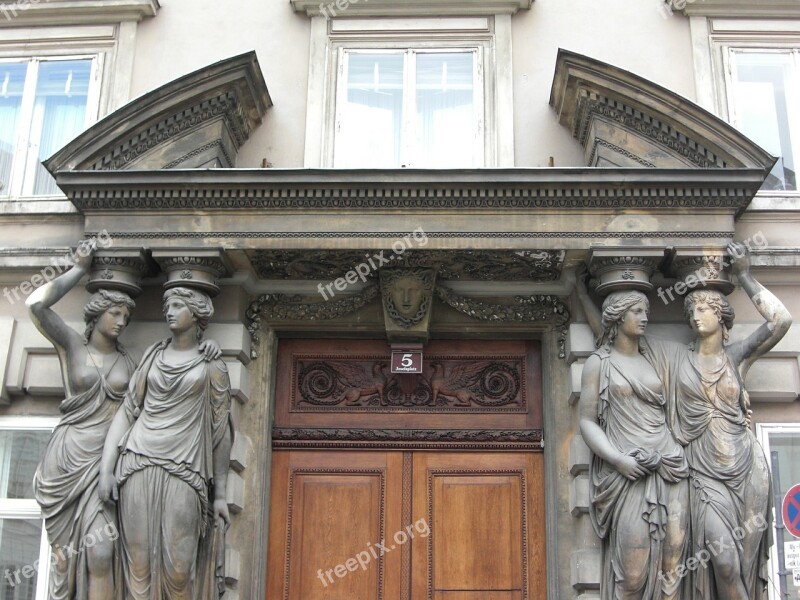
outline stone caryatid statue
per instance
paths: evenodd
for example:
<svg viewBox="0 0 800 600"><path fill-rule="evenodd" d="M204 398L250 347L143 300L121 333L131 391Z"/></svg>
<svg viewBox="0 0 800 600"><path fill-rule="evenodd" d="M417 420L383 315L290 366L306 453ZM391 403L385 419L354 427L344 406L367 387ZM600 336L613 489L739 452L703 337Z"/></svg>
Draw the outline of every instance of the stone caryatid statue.
<svg viewBox="0 0 800 600"><path fill-rule="evenodd" d="M733 324L734 312L726 297L716 289L693 290L685 298L684 313L697 339L689 346L669 344L649 339L649 358L668 388L671 426L675 436L685 447L691 475L690 504L692 539L690 554L704 562L703 567L692 571L692 597L707 600L739 600L764 598L768 581L768 553L771 542L772 497L770 473L764 452L749 426L749 401L743 383L749 368L756 360L779 342L791 325L791 317L784 305L752 277L747 249L742 244L734 243L727 248L732 260L732 270L741 286L766 322L745 338L729 344L728 334Z"/></svg>
<svg viewBox="0 0 800 600"><path fill-rule="evenodd" d="M612 291L604 301L596 351L586 361L583 371L580 401L580 430L593 455L590 468L591 496L590 516L595 530L603 542L601 599L634 598L644 600L682 598L685 582L667 582L661 574L676 568L684 558L687 533L688 477L689 471L684 451L668 429L665 390L659 376L640 351L640 341L648 321L649 303L643 292L631 289ZM583 285L578 283L579 297L590 312L596 311Z"/></svg>
<svg viewBox="0 0 800 600"><path fill-rule="evenodd" d="M115 571L114 546L117 535L117 520L115 506L102 504L97 493L100 460L107 433L135 367L135 361L119 342L119 337L127 325L135 303L125 292L103 289L95 292L84 307L85 331L82 335L72 329L50 308L89 272L97 242L88 239L77 248L74 266L67 272L33 292L27 301L32 320L41 333L55 346L59 358L66 396L59 407L63 416L55 429L34 476L34 495L41 508L53 556L48 597L55 600L109 600L115 597Z"/></svg>
<svg viewBox="0 0 800 600"><path fill-rule="evenodd" d="M764 598L768 580L767 563L771 537L771 480L765 455L749 426L749 402L743 383L749 368L756 360L779 342L791 326L791 317L782 303L752 277L746 247L734 242L727 248L732 260L732 269L742 287L766 322L744 339L728 344L728 334L733 324L734 310L719 289L697 289L686 296L683 310L697 339L689 346L645 336L640 345L643 355L657 373L664 387L668 421L673 437L684 447L690 474L689 496L690 538L686 562L679 569L665 570L662 576L666 583L690 582L685 598L701 600L740 600ZM590 324L598 330L598 317L590 314L591 308L585 303Z"/></svg>
<svg viewBox="0 0 800 600"><path fill-rule="evenodd" d="M185 287L171 287L164 293L163 309L172 337L149 347L133 376L123 404L113 422L104 448L100 479L100 497L106 501L118 501L126 600L210 600L218 597L224 587L219 556L224 550L224 532L230 522L226 498L226 485L233 434L230 411L230 384L227 370L222 359L206 360L198 344L214 311L210 298L202 291Z"/></svg>

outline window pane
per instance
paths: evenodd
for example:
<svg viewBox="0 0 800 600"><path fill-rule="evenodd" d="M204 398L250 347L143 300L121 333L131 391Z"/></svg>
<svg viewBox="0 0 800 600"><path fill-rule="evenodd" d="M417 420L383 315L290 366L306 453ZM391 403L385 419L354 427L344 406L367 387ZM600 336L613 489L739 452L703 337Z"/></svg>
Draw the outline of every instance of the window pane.
<svg viewBox="0 0 800 600"><path fill-rule="evenodd" d="M775 504L776 514L780 513L782 509L781 503L785 495L793 485L800 483L800 433L769 433L770 458L775 490ZM792 571L786 569L782 564L778 566L778 581L774 583L781 591L781 598L789 596L785 593L795 590ZM776 531L776 550L780 551L784 549L784 542L795 541L794 537L781 528Z"/></svg>
<svg viewBox="0 0 800 600"><path fill-rule="evenodd" d="M58 150L84 129L85 117L92 61L88 60L42 62L39 67L33 120L31 132L31 149L38 148L33 188L33 195L51 195L60 193L53 179L40 163Z"/></svg>
<svg viewBox="0 0 800 600"><path fill-rule="evenodd" d="M0 498L19 499L33 499L32 482L33 476L51 435L50 431L24 430L0 430Z"/></svg>
<svg viewBox="0 0 800 600"><path fill-rule="evenodd" d="M18 119L28 63L0 63L0 185L0 195L8 195L12 165L17 141L18 127Z"/></svg>
<svg viewBox="0 0 800 600"><path fill-rule="evenodd" d="M416 143L411 160L415 166L436 167L470 167L476 165L476 137L479 125L475 113L474 86L474 53L419 53L416 57Z"/></svg>
<svg viewBox="0 0 800 600"><path fill-rule="evenodd" d="M734 73L736 96L735 100L737 121L740 129L766 150L780 158L762 188L766 190L797 190L795 158L792 136L795 125L798 98L794 98L793 59L789 53L736 53Z"/></svg>
<svg viewBox="0 0 800 600"><path fill-rule="evenodd" d="M0 584L0 600L34 600L36 592L37 577L38 573L30 568L39 566L38 562L42 532L42 522L37 519L0 519L0 526Z"/></svg>
<svg viewBox="0 0 800 600"><path fill-rule="evenodd" d="M348 67L346 98L342 107L340 129L337 133L336 156L336 165L354 167L388 167L399 166L400 161L404 68L404 56L400 54L373 54L347 53Z"/></svg>

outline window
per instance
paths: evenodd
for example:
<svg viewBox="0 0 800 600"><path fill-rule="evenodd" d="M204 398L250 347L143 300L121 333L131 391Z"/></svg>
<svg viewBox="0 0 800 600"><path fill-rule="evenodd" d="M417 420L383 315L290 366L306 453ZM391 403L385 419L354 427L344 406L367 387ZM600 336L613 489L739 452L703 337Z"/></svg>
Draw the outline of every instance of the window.
<svg viewBox="0 0 800 600"><path fill-rule="evenodd" d="M0 186L0 196L13 198L36 196L61 196L53 179L40 163L86 128L97 116L98 87L96 83L96 59L92 57L55 57L22 60L14 59L0 62Z"/></svg>
<svg viewBox="0 0 800 600"><path fill-rule="evenodd" d="M49 548L38 505L33 498L32 479L57 419L51 418L16 417L0 417L0 600L47 600L47 580L49 573Z"/></svg>
<svg viewBox="0 0 800 600"><path fill-rule="evenodd" d="M305 166L347 168L476 168L514 165L513 101L511 58L511 15L465 17L375 18L313 18L305 151Z"/></svg>
<svg viewBox="0 0 800 600"><path fill-rule="evenodd" d="M409 49L384 51L343 49L340 58L341 71L336 102L336 117L334 167L466 167L483 166L482 114L479 49L466 49Z"/></svg>
<svg viewBox="0 0 800 600"><path fill-rule="evenodd" d="M796 597L798 587L793 582L793 560L797 559L796 552L792 558L787 550L791 550L798 545L800 541L785 530L781 515L783 498L792 486L800 483L800 424L758 424L758 436L766 454L773 478L775 511L774 534L775 543L771 549L770 561L771 581L769 588L770 600L780 600L791 597Z"/></svg>
<svg viewBox="0 0 800 600"><path fill-rule="evenodd" d="M762 187L763 191L798 191L796 170L800 148L800 88L798 82L800 63L800 50L775 50L731 48L728 53L730 81L730 106L732 121L739 129L772 154L778 157L778 161Z"/></svg>

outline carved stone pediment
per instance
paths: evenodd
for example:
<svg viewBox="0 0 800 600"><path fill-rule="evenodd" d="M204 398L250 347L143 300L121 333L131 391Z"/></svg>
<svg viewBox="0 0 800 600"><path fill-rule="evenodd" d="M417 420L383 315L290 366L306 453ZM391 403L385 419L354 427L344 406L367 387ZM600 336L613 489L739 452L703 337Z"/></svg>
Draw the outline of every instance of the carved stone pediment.
<svg viewBox="0 0 800 600"><path fill-rule="evenodd" d="M756 169L767 175L776 159L730 125L688 100L652 82L624 70L578 54L560 49L549 102L558 115L561 124L567 127L584 148L587 165L591 167L643 167L673 169L678 168L739 168Z"/></svg>
<svg viewBox="0 0 800 600"><path fill-rule="evenodd" d="M236 154L272 104L255 52L249 52L214 64L177 79L134 100L106 117L80 135L44 163L52 175L65 171L155 170L160 169L214 167L234 167Z"/></svg>

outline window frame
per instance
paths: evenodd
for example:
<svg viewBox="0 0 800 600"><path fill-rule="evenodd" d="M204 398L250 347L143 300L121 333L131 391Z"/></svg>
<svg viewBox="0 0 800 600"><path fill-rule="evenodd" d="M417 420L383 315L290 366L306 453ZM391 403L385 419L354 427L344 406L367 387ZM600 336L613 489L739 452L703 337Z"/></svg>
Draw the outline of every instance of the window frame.
<svg viewBox="0 0 800 600"><path fill-rule="evenodd" d="M137 21L118 21L80 25L45 25L34 27L16 27L0 28L0 60L7 62L18 62L36 58L42 60L56 60L72 58L93 58L95 62L92 75L97 107L86 112L92 116L89 126L110 112L129 101L131 87L137 25ZM77 213L77 209L62 195L40 196L14 194L0 196L0 213L25 213L58 212ZM92 99L87 97L87 106ZM19 15L29 15L29 11Z"/></svg>
<svg viewBox="0 0 800 600"><path fill-rule="evenodd" d="M342 78L342 50L376 50L477 50L479 55L476 67L481 76L481 86L476 86L476 101L482 111L480 124L483 141L483 161L474 167L514 167L513 87L511 59L511 15L471 17L453 17L387 18L383 19L355 18L327 19L321 16L312 17L304 168L333 168L335 161L335 132L338 108L336 103Z"/></svg>
<svg viewBox="0 0 800 600"><path fill-rule="evenodd" d="M414 80L416 72L416 58L419 54L452 53L474 54L473 69L474 114L477 124L477 129L474 133L474 153L478 164L470 165L459 165L459 168L481 167L485 165L486 159L485 111L484 106L485 88L483 80L483 48L479 45L466 45L459 43L445 45L424 43L411 45L405 44L396 44L360 45L356 47L349 45L342 45L337 48L337 63L338 67L334 105L333 149L331 161L334 168L340 168L337 164L337 150L342 122L342 109L341 100L346 97L348 90L348 71L349 61L344 58L354 54L391 54L403 56L404 73L403 92L403 109L401 131L401 138L406 140L401 145L399 165L388 166L385 168L430 168L425 164L414 164L412 141L418 125L414 116L416 107L415 94L417 90Z"/></svg>
<svg viewBox="0 0 800 600"><path fill-rule="evenodd" d="M0 202L27 199L45 201L65 198L63 194L33 194L33 179L35 175L38 148L32 148L32 138L36 89L39 67L44 62L50 62L74 60L91 60L90 77L83 126L83 131L97 121L100 103L101 74L103 67L103 56L99 53L92 54L57 54L33 55L26 57L0 57L0 64L13 63L27 63L26 75L18 120L18 126L10 175L8 194L0 188ZM65 139L65 144L71 140Z"/></svg>
<svg viewBox="0 0 800 600"><path fill-rule="evenodd" d="M6 416L0 416L0 431L45 431L52 432L61 419L57 417ZM0 498L0 519L42 519L41 511L35 499L14 499ZM40 541L39 562L40 567L37 572L37 580L35 600L48 600L50 548L43 522L42 527L42 536ZM46 564L47 568L42 569L41 566Z"/></svg>
<svg viewBox="0 0 800 600"><path fill-rule="evenodd" d="M692 16L690 22L694 42L693 47L698 103L735 126L735 105L731 53L739 51L784 51L800 52L800 20L788 20L733 18L711 18ZM798 190L759 190L757 198L787 198L800 207L800 172L798 175ZM797 76L800 77L800 61L795 63ZM800 138L794 143L800 152ZM800 108L797 117L800 121ZM800 162L800 155L795 159Z"/></svg>
<svg viewBox="0 0 800 600"><path fill-rule="evenodd" d="M770 457L770 444L769 435L775 433L785 433L796 434L800 440L800 423L757 423L756 428L757 438L763 448L771 476L772 474L772 465ZM783 509L779 506L775 506L771 524L773 535L775 542L770 549L769 568L770 577L773 582L777 582L779 569L778 556L777 513ZM779 592L774 585L769 585L768 590L770 600L781 600Z"/></svg>

